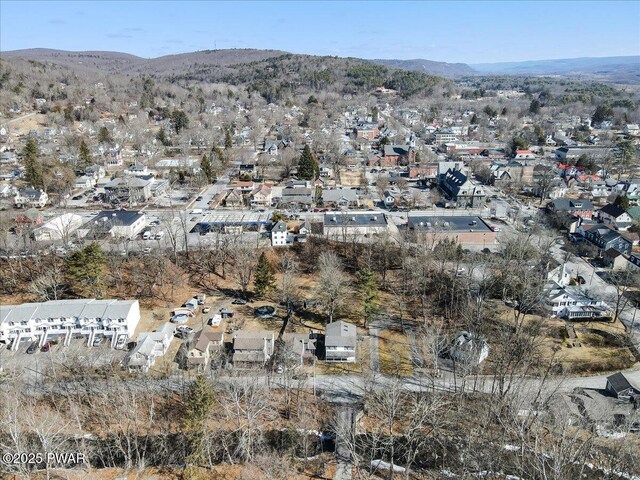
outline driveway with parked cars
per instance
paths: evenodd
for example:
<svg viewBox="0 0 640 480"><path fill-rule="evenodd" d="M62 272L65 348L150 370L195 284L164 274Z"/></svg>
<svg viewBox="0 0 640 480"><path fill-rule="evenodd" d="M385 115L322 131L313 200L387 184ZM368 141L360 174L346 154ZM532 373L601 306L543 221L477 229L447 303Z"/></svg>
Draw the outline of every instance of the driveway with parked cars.
<svg viewBox="0 0 640 480"><path fill-rule="evenodd" d="M12 351L5 347L0 350L0 369L10 370L24 370L25 375L33 374L37 372L46 373L51 373L61 366L82 366L94 368L112 364L118 364L124 357L127 351L110 348L110 338L95 337L94 346L87 346L87 338L73 338L68 346L64 346L61 340L57 341L53 340L40 347L36 343L28 341L22 341L17 351Z"/></svg>

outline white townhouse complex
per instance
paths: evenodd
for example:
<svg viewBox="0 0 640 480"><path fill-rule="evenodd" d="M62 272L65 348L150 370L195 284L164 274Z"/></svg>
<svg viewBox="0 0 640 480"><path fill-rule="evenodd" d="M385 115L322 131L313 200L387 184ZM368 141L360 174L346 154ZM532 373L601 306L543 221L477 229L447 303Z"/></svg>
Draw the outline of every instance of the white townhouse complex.
<svg viewBox="0 0 640 480"><path fill-rule="evenodd" d="M61 339L66 346L76 334L87 338L88 345L92 345L94 339L98 336L110 337L110 344L113 349L119 337L131 338L140 319L140 309L138 300L112 300L78 299L76 300L59 300L37 303L27 303L19 305L0 305L0 342L12 342L12 350L17 349L21 340L38 341L40 346L52 339Z"/></svg>

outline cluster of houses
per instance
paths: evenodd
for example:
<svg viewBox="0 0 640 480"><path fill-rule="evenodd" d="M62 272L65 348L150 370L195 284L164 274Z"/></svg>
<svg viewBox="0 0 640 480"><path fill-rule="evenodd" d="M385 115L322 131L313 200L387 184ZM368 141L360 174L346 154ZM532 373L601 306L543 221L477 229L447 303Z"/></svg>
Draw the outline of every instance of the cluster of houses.
<svg viewBox="0 0 640 480"><path fill-rule="evenodd" d="M571 240L575 242L587 242L594 246L606 265L616 270L634 269L640 267L640 254L634 252L640 244L640 236L636 233L629 231L631 226L640 220L640 207L631 207L626 210L616 203L609 203L598 209L589 199L578 199L562 197L549 202L546 208L549 213L555 215L557 222L568 230Z"/></svg>
<svg viewBox="0 0 640 480"><path fill-rule="evenodd" d="M212 362L219 362L228 357L234 368L241 369L265 367L276 352L276 337L273 331L265 330L239 330L227 334L220 328L203 327L186 344L184 368L200 371L206 371L212 366ZM342 321L337 321L327 325L324 336L310 333L286 333L283 337L283 349L279 360L285 365L293 368L312 363L318 355L318 342L324 342L324 360L328 362L338 362L351 363L356 361L356 350L357 338L355 325ZM174 337L175 327L170 323L166 323L155 331L140 333L136 344L123 363L131 371L147 372L155 363L156 359L166 353Z"/></svg>

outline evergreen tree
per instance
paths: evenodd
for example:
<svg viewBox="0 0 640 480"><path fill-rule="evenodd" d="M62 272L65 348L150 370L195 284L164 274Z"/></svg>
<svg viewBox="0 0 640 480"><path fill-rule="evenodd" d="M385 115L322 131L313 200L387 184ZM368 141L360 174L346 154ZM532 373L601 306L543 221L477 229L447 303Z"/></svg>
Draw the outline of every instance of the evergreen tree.
<svg viewBox="0 0 640 480"><path fill-rule="evenodd" d="M478 119L476 114L474 113L472 117L471 116L470 124L474 125L478 123Z"/></svg>
<svg viewBox="0 0 640 480"><path fill-rule="evenodd" d="M254 280L254 284L256 296L260 298L264 297L268 293L275 288L275 273L274 269L268 260L264 252L262 252L257 262Z"/></svg>
<svg viewBox="0 0 640 480"><path fill-rule="evenodd" d="M213 161L215 154L216 160L222 164L222 165L226 165L227 161L227 158L223 150L215 144L212 147L209 159L211 161Z"/></svg>
<svg viewBox="0 0 640 480"><path fill-rule="evenodd" d="M483 111L489 118L493 118L497 116L497 111L490 106L488 104L483 110Z"/></svg>
<svg viewBox="0 0 640 480"><path fill-rule="evenodd" d="M227 150L231 149L233 145L233 141L230 129L228 127L225 132L225 141L224 146L225 144L225 150Z"/></svg>
<svg viewBox="0 0 640 480"><path fill-rule="evenodd" d="M189 119L183 110L174 110L171 114L171 118L175 132L178 134L184 129L188 128L189 124Z"/></svg>
<svg viewBox="0 0 640 480"><path fill-rule="evenodd" d="M525 139L521 137L514 137L510 143L510 147L511 151L515 153L516 150L525 150L529 148L529 146Z"/></svg>
<svg viewBox="0 0 640 480"><path fill-rule="evenodd" d="M92 163L92 159L90 151L85 141L82 139L79 149L79 165L85 167Z"/></svg>
<svg viewBox="0 0 640 480"><path fill-rule="evenodd" d="M101 143L106 143L114 141L107 127L104 126L100 128L98 135L98 141ZM124 119L121 115L122 121L122 123L124 123Z"/></svg>
<svg viewBox="0 0 640 480"><path fill-rule="evenodd" d="M169 146L172 144L166 135L166 132L163 126L161 126L155 137L163 146Z"/></svg>
<svg viewBox="0 0 640 480"><path fill-rule="evenodd" d="M33 188L42 188L44 181L44 172L42 163L39 160L39 148L36 140L30 137L23 149L22 156L23 154L23 160L25 167L25 179Z"/></svg>
<svg viewBox="0 0 640 480"><path fill-rule="evenodd" d="M365 267L357 272L357 281L356 285L363 307L363 313L365 324L365 328L371 316L377 309L375 302L378 300L378 284L376 275L369 267Z"/></svg>
<svg viewBox="0 0 640 480"><path fill-rule="evenodd" d="M206 178L209 183L213 183L216 179L216 175L213 166L209 157L205 154L204 154L201 161L201 168L202 172Z"/></svg>
<svg viewBox="0 0 640 480"><path fill-rule="evenodd" d="M372 121L374 122L378 122L379 115L379 111L377 106L373 106L372 109L371 115L372 117Z"/></svg>
<svg viewBox="0 0 640 480"><path fill-rule="evenodd" d="M606 105L599 105L596 109L592 117L592 124L597 125L606 120L610 120L614 114L612 108Z"/></svg>
<svg viewBox="0 0 640 480"><path fill-rule="evenodd" d="M501 115L506 116L508 114L508 110L506 106L502 109Z"/></svg>
<svg viewBox="0 0 640 480"><path fill-rule="evenodd" d="M67 278L74 294L80 297L89 298L100 298L104 295L105 291L104 279L106 266L106 258L100 246L94 242L70 255L65 261L65 269Z"/></svg>
<svg viewBox="0 0 640 480"><path fill-rule="evenodd" d="M614 205L616 205L623 209L625 212L628 211L630 206L628 197L625 195L617 195L614 201Z"/></svg>
<svg viewBox="0 0 640 480"><path fill-rule="evenodd" d="M536 115L536 114L540 113L541 105L540 101L537 99L533 99L530 104L529 108L529 112L532 114Z"/></svg>
<svg viewBox="0 0 640 480"><path fill-rule="evenodd" d="M309 145L305 145L305 146L298 165L298 177L304 179L316 179L319 172L319 166L312 153Z"/></svg>
<svg viewBox="0 0 640 480"><path fill-rule="evenodd" d="M188 442L189 450L189 454L187 458L187 463L192 464L199 464L204 461L205 445L207 425L207 420L214 403L214 395L212 389L203 375L198 375L194 381L189 386L184 404L183 428Z"/></svg>

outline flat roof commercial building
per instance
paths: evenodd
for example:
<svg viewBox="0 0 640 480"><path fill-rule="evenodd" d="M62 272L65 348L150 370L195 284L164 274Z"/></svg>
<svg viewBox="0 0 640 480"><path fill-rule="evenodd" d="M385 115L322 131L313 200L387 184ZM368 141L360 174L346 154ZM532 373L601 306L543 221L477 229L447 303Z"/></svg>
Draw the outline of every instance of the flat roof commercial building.
<svg viewBox="0 0 640 480"><path fill-rule="evenodd" d="M482 218L478 216L432 216L417 214L409 214L407 227L409 231L414 233L417 241L433 244L436 244L444 240L453 241L461 245L476 245L481 246L492 245L496 243L496 234Z"/></svg>
<svg viewBox="0 0 640 480"><path fill-rule="evenodd" d="M332 240L338 241L348 237L377 235L388 231L389 227L387 217L381 212L353 212L346 211L326 213L323 217L323 235Z"/></svg>

